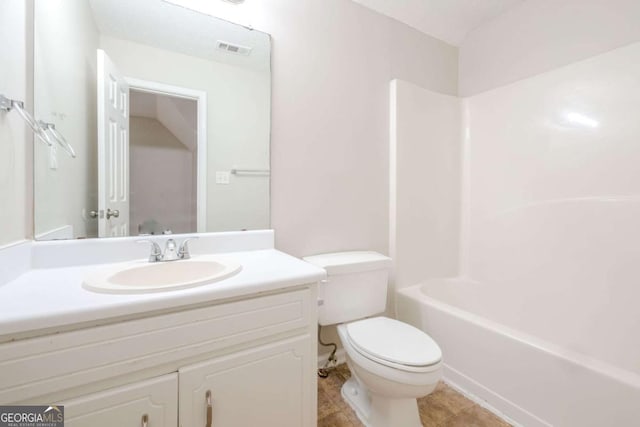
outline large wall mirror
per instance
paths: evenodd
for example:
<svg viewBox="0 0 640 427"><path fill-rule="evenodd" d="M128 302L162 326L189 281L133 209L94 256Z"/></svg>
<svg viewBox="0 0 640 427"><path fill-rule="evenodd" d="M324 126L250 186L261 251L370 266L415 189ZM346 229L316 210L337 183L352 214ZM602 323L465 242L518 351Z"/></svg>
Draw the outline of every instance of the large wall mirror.
<svg viewBox="0 0 640 427"><path fill-rule="evenodd" d="M270 124L271 77L270 72L270 36L161 0L35 0L34 74L34 113L48 133L51 145L37 144L34 151L35 237L40 240L256 229L269 228Z"/></svg>

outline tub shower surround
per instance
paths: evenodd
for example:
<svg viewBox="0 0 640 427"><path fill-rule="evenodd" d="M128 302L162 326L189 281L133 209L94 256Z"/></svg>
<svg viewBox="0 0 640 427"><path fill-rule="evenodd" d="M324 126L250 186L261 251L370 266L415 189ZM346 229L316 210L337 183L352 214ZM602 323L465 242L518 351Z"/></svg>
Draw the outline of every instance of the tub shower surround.
<svg viewBox="0 0 640 427"><path fill-rule="evenodd" d="M637 304L640 298L638 279L640 228L636 225L640 212L640 152L637 107L640 103L640 42L521 81L460 100L461 136L462 213L458 279L439 279L441 272L423 267L421 279L398 274L397 317L426 330L443 348L446 378L480 398L512 420L527 426L567 425L572 426L636 425L640 416L640 343L636 338L640 325ZM399 250L419 241L395 242ZM436 206L429 214L446 214ZM455 191L455 184L445 180L441 182ZM407 238L425 240L425 235ZM426 93L427 104L434 94Z"/></svg>

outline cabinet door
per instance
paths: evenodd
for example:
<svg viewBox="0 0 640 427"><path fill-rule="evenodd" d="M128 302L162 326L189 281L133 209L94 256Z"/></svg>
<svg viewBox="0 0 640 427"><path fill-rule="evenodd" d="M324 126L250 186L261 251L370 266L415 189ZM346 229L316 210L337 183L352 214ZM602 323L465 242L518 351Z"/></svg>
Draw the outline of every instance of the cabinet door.
<svg viewBox="0 0 640 427"><path fill-rule="evenodd" d="M281 427L316 427L316 381L309 335L305 335L298 338L280 341L260 347L214 359L200 364L190 366L179 370L180 426L185 427L201 426L206 427L238 427L242 426Z"/></svg>
<svg viewBox="0 0 640 427"><path fill-rule="evenodd" d="M61 403L64 407L65 413L65 427L143 427L143 415L147 416L147 427L177 427L178 377L176 373L160 377L96 393Z"/></svg>

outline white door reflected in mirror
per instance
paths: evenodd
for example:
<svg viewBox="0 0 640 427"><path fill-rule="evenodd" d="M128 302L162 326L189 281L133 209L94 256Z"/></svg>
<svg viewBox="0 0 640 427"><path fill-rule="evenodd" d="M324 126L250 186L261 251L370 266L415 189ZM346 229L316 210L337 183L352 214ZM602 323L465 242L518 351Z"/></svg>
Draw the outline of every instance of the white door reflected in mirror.
<svg viewBox="0 0 640 427"><path fill-rule="evenodd" d="M129 88L125 79L114 64L103 50L97 49L97 82L98 88L97 103L98 149L98 186L99 210L106 214L99 218L99 237L120 237L129 235L129 142L130 138L129 125Z"/></svg>

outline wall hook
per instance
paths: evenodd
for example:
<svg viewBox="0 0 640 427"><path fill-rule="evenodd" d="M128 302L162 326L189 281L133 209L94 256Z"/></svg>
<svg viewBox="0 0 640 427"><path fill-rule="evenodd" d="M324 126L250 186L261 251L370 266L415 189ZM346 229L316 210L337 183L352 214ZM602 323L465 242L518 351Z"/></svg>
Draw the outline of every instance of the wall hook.
<svg viewBox="0 0 640 427"><path fill-rule="evenodd" d="M42 121L38 121L40 126L46 133L48 131L58 143L72 158L76 158L76 154L73 148L64 137L56 128L55 124Z"/></svg>
<svg viewBox="0 0 640 427"><path fill-rule="evenodd" d="M28 111L25 110L24 106L24 102L8 98L0 93L0 110L7 112L14 110L22 117L37 137L43 142L49 146L52 146L53 144L43 128Z"/></svg>

